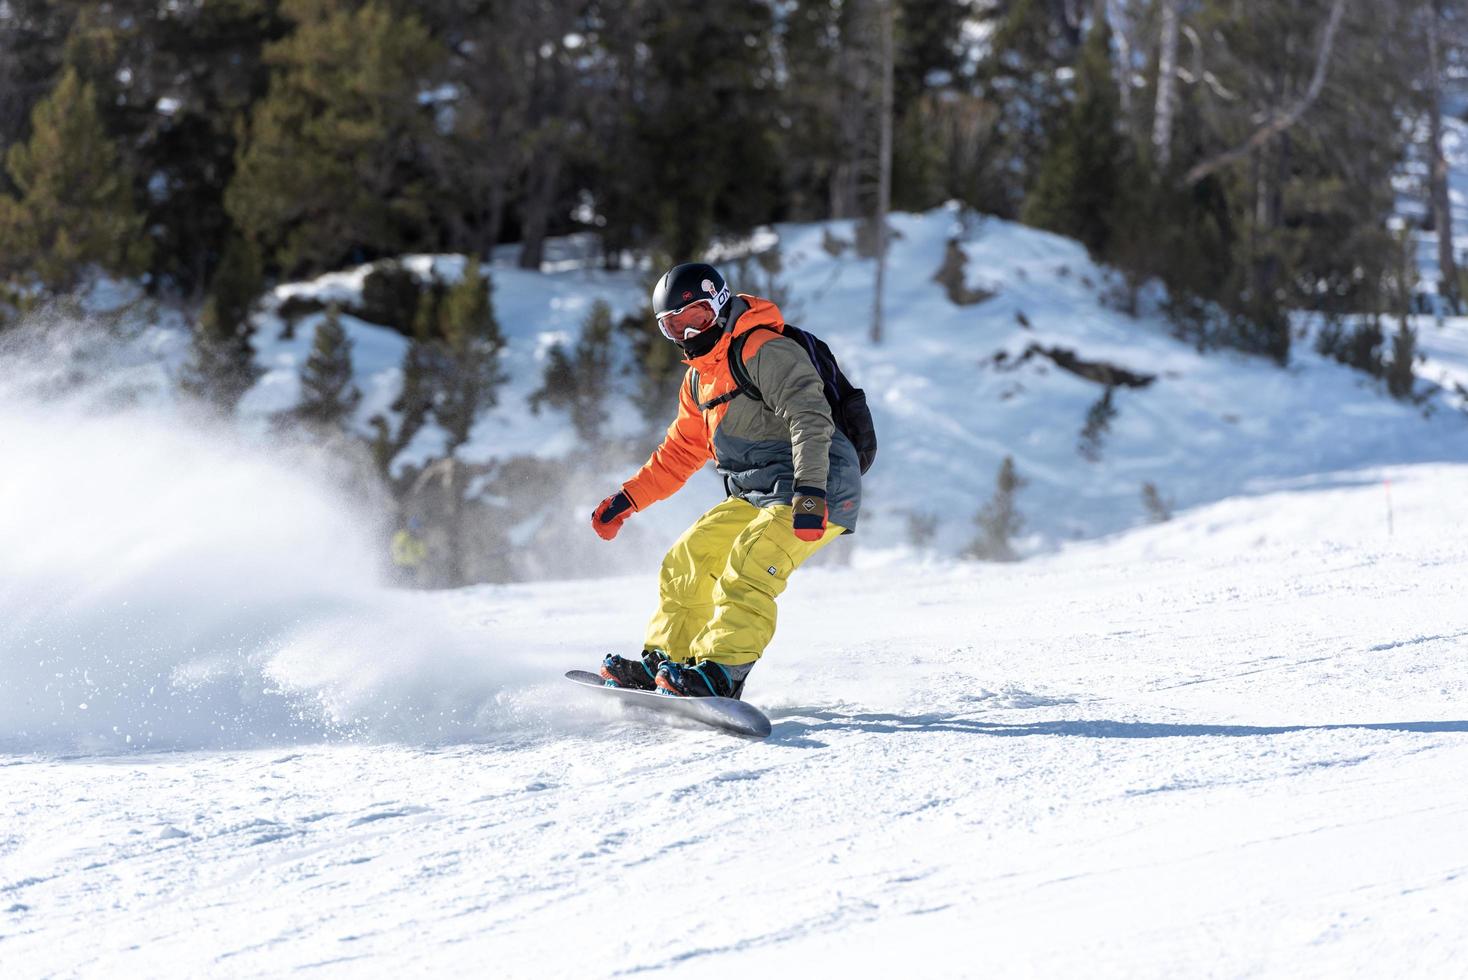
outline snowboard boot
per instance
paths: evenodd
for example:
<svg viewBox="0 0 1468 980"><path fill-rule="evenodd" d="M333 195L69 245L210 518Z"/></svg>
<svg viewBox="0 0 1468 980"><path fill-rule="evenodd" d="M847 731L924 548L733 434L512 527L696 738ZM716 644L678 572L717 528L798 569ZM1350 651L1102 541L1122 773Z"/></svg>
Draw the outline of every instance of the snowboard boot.
<svg viewBox="0 0 1468 980"><path fill-rule="evenodd" d="M704 660L692 665L681 664L667 659L657 670L655 682L658 690L669 695L689 697L723 697L739 699L746 679L754 664L725 665L714 661Z"/></svg>
<svg viewBox="0 0 1468 980"><path fill-rule="evenodd" d="M607 655L603 661L600 674L609 686L652 691L655 687L655 678L660 665L668 660L667 654L657 650L644 650L639 659L627 659L614 654Z"/></svg>

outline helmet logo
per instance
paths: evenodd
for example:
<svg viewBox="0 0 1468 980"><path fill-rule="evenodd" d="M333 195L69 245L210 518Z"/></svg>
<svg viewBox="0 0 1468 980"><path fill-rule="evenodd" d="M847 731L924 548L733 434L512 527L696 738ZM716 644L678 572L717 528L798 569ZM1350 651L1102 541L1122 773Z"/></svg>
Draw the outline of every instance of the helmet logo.
<svg viewBox="0 0 1468 980"><path fill-rule="evenodd" d="M721 311L730 298L730 292L728 286L719 287L711 280L706 278L700 283L700 288L712 298L716 309Z"/></svg>
<svg viewBox="0 0 1468 980"><path fill-rule="evenodd" d="M682 298L685 301L691 300L694 294L690 291L685 290L683 293Z"/></svg>

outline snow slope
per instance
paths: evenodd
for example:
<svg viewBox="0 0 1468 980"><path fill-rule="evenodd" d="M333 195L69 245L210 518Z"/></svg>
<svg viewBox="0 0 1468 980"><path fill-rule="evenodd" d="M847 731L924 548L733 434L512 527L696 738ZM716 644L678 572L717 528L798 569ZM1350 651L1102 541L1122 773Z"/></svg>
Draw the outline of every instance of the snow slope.
<svg viewBox="0 0 1468 980"><path fill-rule="evenodd" d="M1011 455L1028 486L1020 506L1027 523L1021 551L1033 553L1145 523L1142 485L1154 483L1163 498L1183 508L1270 489L1283 481L1365 465L1468 461L1468 423L1455 396L1434 396L1422 407L1387 400L1380 384L1316 355L1302 339L1290 368L1227 352L1202 353L1174 338L1167 322L1151 308L1135 319L1111 307L1115 276L1092 263L1077 243L1023 226L944 209L920 215L895 215L886 343L869 342L872 261L827 251L824 242L854 238L850 222L779 226L759 236L753 247L778 250L787 318L829 339L853 378L869 392L881 444L878 463L864 484L863 532L842 546L881 553L914 549L954 555L973 537L971 518L990 495L1000 462ZM572 243L559 243L566 254L540 274L514 268L506 256L490 266L496 309L508 341L509 386L461 454L475 461L521 453L560 457L576 447L571 429L559 413L530 414L527 397L539 386L543 360L553 342L574 339L594 300L605 299L618 316L640 308L644 272L604 272ZM261 420L293 404L319 314L303 318L289 340L272 309L289 296L349 302L360 293L363 268L279 288L259 321L260 360L267 372L241 406L247 419ZM403 339L396 334L348 317L363 397L355 422L364 433L372 414L387 413L399 387ZM1061 370L1043 356L1023 357L1031 347L1057 348L1156 378L1146 389L1118 388L1098 461L1077 451L1088 412L1103 394L1103 386ZM723 493L706 472L695 479L695 490L642 516L628 528L648 553ZM1468 320L1422 325L1426 377L1451 389L1451 378L1468 379ZM956 307L933 278L950 237L958 239L967 257L969 282L996 294L979 305ZM633 438L642 428L624 390L606 407L612 433ZM585 491L584 510L642 462L639 454L610 469ZM407 259L409 268L453 280L463 268L459 259L421 256ZM441 448L442 435L430 427L401 458L418 461ZM737 261L724 262L736 289L767 291L764 274L741 283ZM935 533L915 539L911 528L924 525ZM649 449L660 430L641 440Z"/></svg>
<svg viewBox="0 0 1468 980"><path fill-rule="evenodd" d="M1038 976L1460 976L1468 951L1468 717L1468 603L1468 467L1436 465L1365 471L1205 507L1172 522L1011 566L900 562L867 570L813 569L791 583L777 641L748 688L776 723L767 742L655 725L572 689L557 674L638 630L650 606L654 577L496 587L401 597L417 623L435 623L475 657L421 644L411 631L342 633L314 653L323 698L370 685L396 647L415 650L414 677L437 672L438 684L380 688L397 696L341 702L366 725L392 717L430 717L444 698L482 704L479 736L354 738L331 732L169 754L71 755L19 745L0 759L0 792L10 813L0 838L0 955L7 975L277 976L308 969L325 977L465 973L523 977L790 975Z"/></svg>
<svg viewBox="0 0 1468 980"><path fill-rule="evenodd" d="M853 379L868 390L881 444L878 463L864 482L863 532L839 546L878 561L895 553L957 554L973 539L972 517L991 495L999 464L1010 455L1027 484L1018 505L1026 524L1019 551L1034 554L1145 523L1142 485L1150 483L1177 509L1264 491L1312 475L1366 466L1468 461L1468 318L1416 317L1425 400L1413 406L1385 398L1383 384L1314 354L1305 323L1288 368L1230 352L1201 353L1178 339L1146 293L1140 318L1115 310L1116 279L1071 241L1023 226L945 208L921 215L895 215L886 342L869 341L872 262L824 246L855 237L849 221L777 226L738 246L778 253L781 269L773 285L735 250L722 260L736 288L782 293L787 318L829 339ZM558 240L543 273L517 269L508 252L488 265L495 307L507 340L504 365L510 380L459 454L474 462L525 454L562 458L578 447L564 414L528 407L552 344L574 340L594 301L604 300L618 317L641 308L646 270L606 272L580 239ZM165 408L187 350L182 318L166 311L143 322L131 343L87 346L85 329L63 330L64 343L44 337L54 375L83 377L108 400ZM260 380L240 404L240 432L266 448L278 439L268 423L299 398L299 376L323 313L306 315L289 330L277 310L288 298L354 303L369 266L276 287L256 319ZM353 344L356 383L363 395L352 422L366 436L374 415L392 416L406 340L395 332L348 315L342 321ZM631 442L635 451L571 489L572 511L585 512L634 470L661 434L661 422L648 428L629 399L635 366L621 336L616 393L606 407L609 435ZM719 480L707 469L681 494L631 522L613 567L654 560L667 540L723 494ZM1081 432L1104 387L1063 370L1030 348L1058 349L1154 378L1149 387L1115 389L1112 418L1095 460L1080 453ZM978 305L955 306L934 278L949 239L958 240L968 260L968 281L995 294ZM462 274L462 258L408 255L406 267L451 281ZM397 460L418 464L443 450L443 432L430 424ZM557 569L564 576L595 574L574 564ZM105 308L114 286L89 305ZM137 298L124 288L111 305Z"/></svg>
<svg viewBox="0 0 1468 980"><path fill-rule="evenodd" d="M0 391L0 756L0 974L9 975L392 975L454 971L516 976L914 971L938 975L1452 975L1468 953L1465 684L1468 432L1449 396L1407 406L1302 346L1288 371L1233 354L1198 355L1152 314L1134 320L1107 307L1108 278L1071 242L1015 226L942 212L898 217L887 344L865 340L870 263L822 246L845 225L778 227L790 318L828 338L873 401L883 445L851 564L803 570L782 600L781 631L747 691L776 721L768 742L650 724L569 686L559 673L635 647L656 586L649 561L640 575L406 595L378 585L384 507L313 447L284 444L263 423L291 403L315 318L284 339L272 312L262 313L262 376L234 430L182 417L166 391L183 353L177 328L158 322L117 347L92 344L87 324L5 336ZM565 421L524 406L550 341L572 335L595 297L632 310L641 291L636 273L593 273L572 256L542 275L492 267L514 380L469 453L569 451ZM1018 497L1033 560L1014 567L953 563L1006 454L1030 482ZM1157 376L1148 388L1115 392L1117 414L1095 463L1077 453L1078 432L1101 387L1024 353L1035 344ZM658 554L720 491L707 470L677 499L637 517L605 553L610 564ZM391 403L402 340L351 318L365 417ZM958 237L989 302L957 308L931 279L950 235ZM1450 320L1424 339L1431 370L1468 372L1468 320ZM1186 510L1168 524L1141 527L1143 481ZM349 297L363 273L356 269L282 291ZM590 512L599 484L565 518ZM617 426L638 425L619 398Z"/></svg>

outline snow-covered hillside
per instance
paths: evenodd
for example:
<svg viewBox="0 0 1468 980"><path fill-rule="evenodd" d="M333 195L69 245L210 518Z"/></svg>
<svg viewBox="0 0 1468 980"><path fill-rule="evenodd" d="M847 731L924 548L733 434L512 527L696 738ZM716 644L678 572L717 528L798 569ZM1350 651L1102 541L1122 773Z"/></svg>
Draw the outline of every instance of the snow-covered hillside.
<svg viewBox="0 0 1468 980"><path fill-rule="evenodd" d="M1109 305L1116 282L1072 241L999 220L982 220L946 208L925 215L896 215L886 342L869 342L871 261L825 248L831 239L852 240L850 223L779 226L757 241L780 254L788 319L829 339L854 379L869 391L881 444L879 460L866 482L862 533L842 546L881 554L913 547L954 555L973 538L972 517L991 494L998 466L1010 455L1027 484L1018 501L1027 526L1021 550L1032 553L1145 523L1142 487L1149 482L1177 509L1267 490L1313 475L1374 465L1468 460L1468 422L1451 393L1415 407L1386 399L1378 383L1318 356L1303 340L1285 371L1262 359L1224 352L1202 353L1178 339L1154 309L1132 318ZM644 272L601 272L593 255L578 257L572 243L546 273L530 273L499 261L490 267L497 313L509 339L507 366L512 382L461 454L479 460L522 453L561 456L574 448L574 436L563 415L530 413L528 402L551 344L574 337L593 302L603 298L619 316L641 307ZM260 360L267 373L241 406L246 417L260 419L293 404L319 313L301 319L291 340L280 340L283 322L268 310L259 318ZM347 316L363 398L355 420L363 433L372 414L387 413L399 387L404 338ZM1103 384L1066 372L1044 353L1059 351L1152 379L1145 387L1116 387L1111 403L1115 413L1090 459L1078 449L1089 412L1105 393ZM655 553L663 541L723 494L708 471L692 490L633 522L623 547ZM1442 384L1468 377L1468 319L1418 325L1429 360L1422 372ZM934 279L950 237L961 241L970 287L995 294L977 305L956 306ZM273 305L293 296L350 302L359 297L365 268L275 290ZM606 407L612 432L631 437L642 426L625 393ZM630 458L585 492L579 508L586 511L640 460ZM453 280L462 268L456 259L417 257L406 265ZM402 457L420 459L442 448L442 435L430 426Z"/></svg>
<svg viewBox="0 0 1468 980"><path fill-rule="evenodd" d="M1177 338L1146 292L1140 318L1117 311L1115 274L1094 265L1075 242L1014 224L943 209L923 215L896 215L885 343L869 341L871 261L826 246L855 237L850 223L776 226L747 245L779 253L787 318L829 339L855 381L868 390L882 448L866 482L862 532L840 544L843 560L884 560L895 553L957 554L973 539L973 516L991 494L1002 459L1010 455L1025 483L1017 502L1026 526L1018 550L1029 555L1146 523L1145 483L1176 510L1272 489L1322 474L1374 465L1468 461L1468 385L1468 318L1416 318L1425 401L1413 405L1387 399L1381 383L1317 355L1303 334L1287 368L1226 350L1203 353ZM525 454L560 458L576 449L575 433L562 413L529 409L551 345L574 339L594 302L604 299L618 317L641 308L646 271L604 272L595 253L575 239L557 243L544 273L515 269L509 254L488 265L496 311L508 340L504 363L510 381L459 455L474 462ZM299 398L299 373L323 313L300 316L291 329L277 311L289 299L359 303L367 266L275 288L256 320L261 378L240 405L240 429L266 445L276 442L268 421ZM92 376L107 391L107 403L166 404L187 349L182 318L170 314L102 357L67 333L73 362L57 374ZM361 399L353 425L366 436L373 415L393 416L406 340L397 333L346 315ZM627 569L657 557L667 540L723 494L711 468L696 477L689 491L638 517L606 555L609 567ZM1081 435L1106 386L1058 367L1056 358L1122 369L1146 386L1114 388L1108 425L1084 454ZM619 391L606 406L609 433L647 449L656 440L629 399L635 368L625 347L620 354ZM547 495L568 515L582 515L641 462L640 454L614 462L566 495ZM969 287L993 295L977 305L956 306L934 278L950 238L962 244ZM463 272L459 258L418 256L403 261L415 274L453 280ZM419 463L443 450L443 432L430 424L397 460ZM741 286L737 260L724 261L737 288L768 292L767 276ZM561 574L596 574L595 568L567 568ZM15 395L14 368L3 387Z"/></svg>
<svg viewBox="0 0 1468 980"><path fill-rule="evenodd" d="M863 571L814 569L793 580L778 636L747 692L776 722L767 742L655 725L574 690L557 675L635 637L650 604L654 576L586 583L520 585L332 604L324 577L293 617L321 626L266 654L184 650L172 668L176 699L114 682L108 644L75 637L45 650L46 674L92 675L89 701L14 689L15 647L5 645L7 756L0 757L0 790L9 811L0 847L0 954L7 975L360 976L467 973L522 977L792 975L1056 976L1454 976L1468 955L1468 787L1467 650L1468 467L1418 466L1391 469L1392 531L1379 470L1227 501L1162 525L1018 565L903 564ZM81 756L42 751L99 714L120 725L130 698L185 741L217 749L166 754ZM26 700L52 723L16 745L15 705ZM231 692L228 731L189 721ZM295 695L297 727L271 734L284 695ZM236 558L251 548L244 539L218 545Z"/></svg>
<svg viewBox="0 0 1468 980"><path fill-rule="evenodd" d="M656 589L653 559L720 491L710 472L596 552L636 575L405 594L378 583L387 503L341 478L331 458L269 432L269 416L292 404L318 313L286 339L274 305L260 317L261 377L235 426L184 417L169 391L185 349L176 316L101 349L89 323L5 335L0 383L0 801L0 975L476 975L541 976L921 973L936 976L1453 975L1467 956L1468 680L1468 423L1449 392L1407 405L1299 343L1290 368L1181 344L1154 313L1133 319L1108 307L1109 279L1072 242L946 211L899 217L886 343L867 342L869 262L824 247L845 225L776 227L790 319L828 338L871 397L883 446L866 491L872 516L840 564L802 570L782 600L779 633L746 692L775 722L767 742L657 724L569 686L560 673L636 647ZM624 313L641 304L641 273L595 271L570 252L545 274L491 265L512 383L473 435L470 456L570 451L564 419L526 407L550 343L573 335L596 298ZM1031 561L1009 566L954 561L1006 455L1017 463ZM396 395L402 338L349 316L365 422ZM1113 393L1114 416L1093 460L1077 452L1080 431L1103 386L1058 366L1080 360L1154 379ZM1428 375L1468 377L1468 320L1420 323ZM956 307L931 277L956 236L986 302ZM556 518L580 528L595 501L638 462L630 458L582 489ZM351 270L274 293L352 299L366 270ZM1143 482L1180 509L1174 521L1144 526ZM608 408L619 433L641 425L624 393ZM452 259L419 257L409 266L454 275ZM431 430L407 454L436 452Z"/></svg>

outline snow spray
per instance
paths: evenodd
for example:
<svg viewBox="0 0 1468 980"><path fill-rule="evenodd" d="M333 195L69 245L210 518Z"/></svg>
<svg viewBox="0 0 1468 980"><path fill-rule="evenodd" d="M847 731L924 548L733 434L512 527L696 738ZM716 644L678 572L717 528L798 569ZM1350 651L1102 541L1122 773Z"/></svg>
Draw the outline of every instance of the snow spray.
<svg viewBox="0 0 1468 980"><path fill-rule="evenodd" d="M12 334L0 356L7 368L0 382L0 749L109 751L148 748L232 747L351 737L423 740L475 736L499 724L497 700L510 682L523 682L529 668L484 655L484 642L445 622L442 601L379 586L382 543L367 508L332 486L318 457L252 443L224 426L188 420L177 408L126 406L90 387L57 394L45 344L19 350Z"/></svg>

